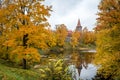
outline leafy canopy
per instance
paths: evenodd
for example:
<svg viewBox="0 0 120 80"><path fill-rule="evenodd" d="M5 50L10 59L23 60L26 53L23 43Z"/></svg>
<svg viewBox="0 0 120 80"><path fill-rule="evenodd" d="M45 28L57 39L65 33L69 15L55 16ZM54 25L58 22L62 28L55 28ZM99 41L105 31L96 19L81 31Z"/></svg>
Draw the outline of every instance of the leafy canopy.
<svg viewBox="0 0 120 80"><path fill-rule="evenodd" d="M1 44L0 46L2 49L0 50L0 54L5 58L9 59L15 62L17 61L17 62L21 61L22 58L24 58L30 62L37 62L40 60L40 56L37 49L45 49L49 46L47 44L48 42L46 41L48 36L48 30L44 28L50 25L48 24L47 19L50 15L51 8L50 6L46 6L42 4L42 1L44 0L3 0L1 1L0 10L0 38L1 42L0 43ZM50 44L52 44L51 42Z"/></svg>
<svg viewBox="0 0 120 80"><path fill-rule="evenodd" d="M95 58L96 62L96 63L101 65L100 69L98 71L106 80L108 79L112 79L119 80L120 78L120 67L119 69L120 65L119 66L120 62L120 46L119 48L120 42L120 13L119 15L120 11L120 1L118 0L101 0L101 4L100 2L98 9L99 7L100 12L98 13L99 17L97 21L98 21L96 29L97 35L97 49L96 60Z"/></svg>

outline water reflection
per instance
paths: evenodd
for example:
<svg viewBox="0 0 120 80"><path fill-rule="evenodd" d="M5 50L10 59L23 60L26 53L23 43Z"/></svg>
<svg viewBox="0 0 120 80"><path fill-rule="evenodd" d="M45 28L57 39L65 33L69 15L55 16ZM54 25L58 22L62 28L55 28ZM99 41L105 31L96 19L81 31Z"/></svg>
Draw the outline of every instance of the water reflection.
<svg viewBox="0 0 120 80"><path fill-rule="evenodd" d="M71 63L70 67L72 71L73 74L72 75L74 80L79 80L79 78L83 77L81 78L85 80L88 79L90 80L93 76L94 75L95 75L96 69L94 65L93 66L92 62L94 58L94 53L88 52L82 52L84 53L78 52L73 52L70 56L70 63ZM90 71L91 73L91 70L95 72L93 73L95 74L89 76L87 75L83 75L83 74L87 74L90 73L91 75ZM86 72L86 73L83 72L87 71ZM81 71L82 72L82 76L81 73ZM90 72L87 72L88 71Z"/></svg>
<svg viewBox="0 0 120 80"><path fill-rule="evenodd" d="M44 64L47 65L49 61L55 61L62 58L63 59L66 61L67 65L69 65L70 71L72 72L72 76L74 80L80 80L78 79L87 80L93 80L90 78L92 78L96 75L97 67L92 63L94 59L95 51L94 52L90 51L86 52L86 51L81 52L79 51L72 51L74 52L70 51L65 51L62 53L57 53L51 54L51 51L49 55L50 56L48 56L44 58L42 58L41 62L44 62L40 64Z"/></svg>

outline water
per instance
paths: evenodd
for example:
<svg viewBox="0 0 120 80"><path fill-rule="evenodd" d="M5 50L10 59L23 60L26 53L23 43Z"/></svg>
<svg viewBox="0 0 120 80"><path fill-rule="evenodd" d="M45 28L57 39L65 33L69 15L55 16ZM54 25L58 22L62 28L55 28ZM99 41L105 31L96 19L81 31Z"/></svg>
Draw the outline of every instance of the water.
<svg viewBox="0 0 120 80"><path fill-rule="evenodd" d="M74 80L80 80L78 79L87 80L92 80L92 77L93 79L96 74L97 68L97 67L92 64L88 64L88 68L87 69L83 67L81 70L81 72L79 76L78 69L74 66L76 65L70 65L69 67L72 72L72 76Z"/></svg>
<svg viewBox="0 0 120 80"><path fill-rule="evenodd" d="M93 76L95 76L97 71L97 67L93 64L94 57L96 52L95 50L92 50L88 51L81 51L83 52L77 51L66 51L63 53L59 55L58 54L58 53L55 53L55 55L52 54L53 55L48 55L52 57L49 57L49 60L56 60L56 56L55 56L57 54L57 58L59 57L60 58L61 57L67 62L69 66L69 70L72 72L72 76L74 80L93 80L91 79L95 77Z"/></svg>
<svg viewBox="0 0 120 80"><path fill-rule="evenodd" d="M97 68L93 63L95 52L87 51L89 52L73 52L70 56L70 61L69 59L70 65L69 67L72 73L72 75L74 79L75 80L80 80L78 79L87 80L92 80L92 77L93 79L96 74L97 70Z"/></svg>

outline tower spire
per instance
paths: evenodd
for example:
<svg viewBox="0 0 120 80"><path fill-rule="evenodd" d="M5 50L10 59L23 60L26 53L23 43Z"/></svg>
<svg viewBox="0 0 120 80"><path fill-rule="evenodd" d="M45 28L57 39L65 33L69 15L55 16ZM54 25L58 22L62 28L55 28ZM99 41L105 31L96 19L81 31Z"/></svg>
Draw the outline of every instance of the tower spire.
<svg viewBox="0 0 120 80"><path fill-rule="evenodd" d="M78 22L76 27L76 31L82 31L82 27L80 21L80 19L78 19Z"/></svg>
<svg viewBox="0 0 120 80"><path fill-rule="evenodd" d="M78 23L77 26L81 26L80 19L78 19Z"/></svg>

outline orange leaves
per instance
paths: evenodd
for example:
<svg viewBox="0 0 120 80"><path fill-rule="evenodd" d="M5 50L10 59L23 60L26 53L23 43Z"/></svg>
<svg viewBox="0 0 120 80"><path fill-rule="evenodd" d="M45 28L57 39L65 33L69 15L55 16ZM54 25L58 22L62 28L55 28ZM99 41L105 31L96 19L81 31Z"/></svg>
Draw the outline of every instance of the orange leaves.
<svg viewBox="0 0 120 80"><path fill-rule="evenodd" d="M79 43L77 39L78 38L72 37L72 39L70 43L74 49L75 47L75 45L76 47L78 43Z"/></svg>
<svg viewBox="0 0 120 80"><path fill-rule="evenodd" d="M12 50L9 54L10 56L10 60L14 62L19 62L23 59L24 55L23 54L24 48L22 46L18 46Z"/></svg>
<svg viewBox="0 0 120 80"><path fill-rule="evenodd" d="M4 41L6 42L2 45L6 46L11 47L15 46L15 40L13 39L14 40L10 40Z"/></svg>
<svg viewBox="0 0 120 80"><path fill-rule="evenodd" d="M40 60L40 54L39 54L37 49L33 48L28 48L24 50L24 56L25 54L24 58L29 61L34 62L39 62Z"/></svg>
<svg viewBox="0 0 120 80"><path fill-rule="evenodd" d="M46 36L47 34L46 39L47 37L46 41L47 45L51 47L55 46L56 44L56 40L55 33L51 30L48 29L46 32Z"/></svg>
<svg viewBox="0 0 120 80"><path fill-rule="evenodd" d="M96 39L96 35L94 31L87 31L89 30L85 27L83 30L82 37L83 35L83 43L86 44L95 44Z"/></svg>
<svg viewBox="0 0 120 80"><path fill-rule="evenodd" d="M95 33L91 31L90 33L90 31L85 33L84 33L83 37L84 35L84 39L83 39L85 44L94 43L95 43L95 38L96 40L95 35Z"/></svg>
<svg viewBox="0 0 120 80"><path fill-rule="evenodd" d="M39 62L40 60L40 54L39 54L37 49L33 48L26 48L26 49L22 46L17 46L19 47L15 47L17 48L15 49L11 52L10 59L16 62L16 61L19 62L24 58L25 59L30 63L35 62Z"/></svg>
<svg viewBox="0 0 120 80"><path fill-rule="evenodd" d="M55 35L56 35L57 43L59 46L63 46L65 43L65 42L67 35L67 29L65 25L63 24L58 25L56 26L56 30Z"/></svg>
<svg viewBox="0 0 120 80"><path fill-rule="evenodd" d="M119 29L120 23L120 1L118 0L102 0L102 1L99 6L100 11L99 14L98 22L97 26L98 26L96 31L98 31L97 34L97 42L96 40L97 46L97 50L96 59L95 59L98 64L102 65L99 70L99 72L103 77L108 78L110 75L111 77L110 79L116 80L114 79L120 79L120 74L119 70L120 70L119 66L120 62L119 59L120 61L120 56L118 55L120 55L119 51L120 53L120 49L119 47L120 43L119 39L120 41L120 27Z"/></svg>
<svg viewBox="0 0 120 80"><path fill-rule="evenodd" d="M76 32L78 31L72 33L72 37L71 42L70 42L74 49L80 42L80 32Z"/></svg>
<svg viewBox="0 0 120 80"><path fill-rule="evenodd" d="M28 46L32 46L42 49L47 49L48 47L48 45L46 43L47 40L49 40L48 35L50 34L47 34L47 30L43 28L41 29L42 28L37 28L37 30L33 33L29 34L28 37L29 38L27 42ZM33 34L34 34L34 35L33 36Z"/></svg>
<svg viewBox="0 0 120 80"><path fill-rule="evenodd" d="M74 38L75 36L78 40L80 37L81 33L77 31L75 31L76 32L72 32L74 33L72 34Z"/></svg>
<svg viewBox="0 0 120 80"><path fill-rule="evenodd" d="M49 37L53 35L50 32L50 36L49 34L45 28L45 27L49 25L46 17L50 16L49 12L51 8L41 4L41 1L37 0L24 0L20 1L20 0L11 1L7 0L3 0L2 4L1 2L2 7L0 9L0 28L1 26L0 31L2 31L2 35L0 37L1 38L3 39L2 43L0 43L4 45L0 45L0 47L10 47L7 49L11 51L9 52L3 52L6 54L10 55L10 59L15 62L18 61L22 60L22 58L24 58L30 62L32 62L39 61L40 57L40 56L37 50L38 48L40 49L44 49L48 48L48 44L50 46L56 45L54 43L54 39L51 37Z"/></svg>
<svg viewBox="0 0 120 80"><path fill-rule="evenodd" d="M38 27L34 26L21 26L18 32L22 34L22 35L27 34L32 34L38 32Z"/></svg>
<svg viewBox="0 0 120 80"><path fill-rule="evenodd" d="M97 27L99 27L99 30L97 31L104 29L109 29L113 27L111 26L117 25L118 22L119 24L120 20L120 13L119 15L120 11L119 0L102 0L99 6L100 13L99 11L98 15L99 15Z"/></svg>

